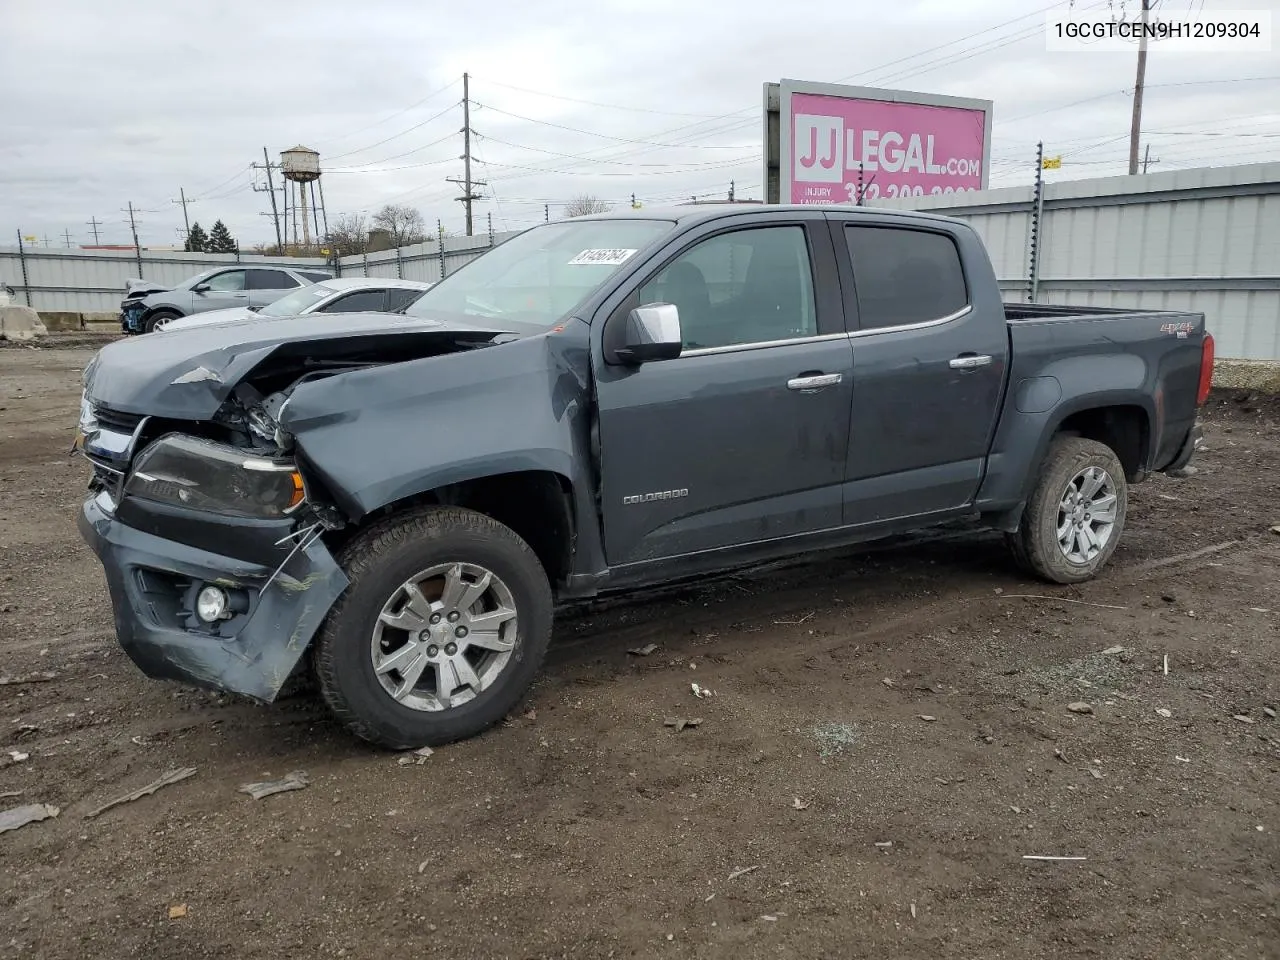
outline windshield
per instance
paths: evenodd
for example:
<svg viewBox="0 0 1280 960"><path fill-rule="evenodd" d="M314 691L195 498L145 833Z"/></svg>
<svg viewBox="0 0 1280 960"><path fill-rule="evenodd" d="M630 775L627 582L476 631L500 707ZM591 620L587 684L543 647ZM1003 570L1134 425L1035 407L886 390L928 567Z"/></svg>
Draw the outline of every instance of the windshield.
<svg viewBox="0 0 1280 960"><path fill-rule="evenodd" d="M299 288L272 302L259 311L259 316L268 317L287 317L300 315L307 312L308 308L320 300L332 295L335 291L321 282Z"/></svg>
<svg viewBox="0 0 1280 960"><path fill-rule="evenodd" d="M427 290L405 313L411 316L428 316L442 311L478 318L549 327L565 318L583 300L610 277L629 257L675 226L671 221L628 219L559 222L536 227L494 248Z"/></svg>

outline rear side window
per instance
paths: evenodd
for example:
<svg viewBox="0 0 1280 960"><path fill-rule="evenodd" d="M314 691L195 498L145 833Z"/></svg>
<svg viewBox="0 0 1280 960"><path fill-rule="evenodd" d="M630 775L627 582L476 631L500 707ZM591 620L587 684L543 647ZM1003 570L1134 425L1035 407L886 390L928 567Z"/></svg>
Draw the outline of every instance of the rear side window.
<svg viewBox="0 0 1280 960"><path fill-rule="evenodd" d="M374 312L382 312L385 308L385 292L380 289L374 289L354 292L336 299L322 308L320 312L331 313Z"/></svg>
<svg viewBox="0 0 1280 960"><path fill-rule="evenodd" d="M283 271L266 269L251 269L247 271L248 277L248 288L252 290L276 290L291 289L299 285L295 279Z"/></svg>
<svg viewBox="0 0 1280 960"><path fill-rule="evenodd" d="M425 291L416 289L390 288L387 291L388 302L387 311L392 312L399 312L417 300Z"/></svg>
<svg viewBox="0 0 1280 960"><path fill-rule="evenodd" d="M847 226L846 237L852 263L861 329L871 329L916 324L944 318L962 309L968 302L967 289L958 251L952 238L944 234L912 229L862 226Z"/></svg>
<svg viewBox="0 0 1280 960"><path fill-rule="evenodd" d="M317 283L332 279L331 274L309 271L297 271L301 276L310 282Z"/></svg>

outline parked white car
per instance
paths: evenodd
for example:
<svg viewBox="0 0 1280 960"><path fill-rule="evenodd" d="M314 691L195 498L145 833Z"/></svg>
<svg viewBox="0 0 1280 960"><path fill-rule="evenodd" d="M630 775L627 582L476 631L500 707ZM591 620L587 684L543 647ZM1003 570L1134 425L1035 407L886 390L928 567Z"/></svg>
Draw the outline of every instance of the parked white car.
<svg viewBox="0 0 1280 960"><path fill-rule="evenodd" d="M245 308L234 308L211 311L173 319L155 326L157 331L175 331L213 324L257 318L286 317L323 313L379 312L398 313L414 302L430 287L431 283L385 278L361 278L328 279L295 290L256 311Z"/></svg>

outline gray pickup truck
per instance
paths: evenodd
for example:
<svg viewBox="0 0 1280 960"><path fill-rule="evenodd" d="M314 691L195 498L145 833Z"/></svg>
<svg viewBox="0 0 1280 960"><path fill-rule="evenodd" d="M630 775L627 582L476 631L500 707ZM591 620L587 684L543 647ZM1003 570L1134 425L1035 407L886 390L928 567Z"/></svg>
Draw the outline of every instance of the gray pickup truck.
<svg viewBox="0 0 1280 960"><path fill-rule="evenodd" d="M979 237L962 221L857 208L700 206L573 219L525 231L438 283L402 315L348 314L319 325L306 318L261 319L109 344L88 365L76 444L94 468L79 527L104 564L120 644L146 674L272 701L293 674L312 669L327 703L359 737L399 749L469 737L504 717L527 691L548 647L555 605L967 519L1006 533L1015 558L1035 575L1060 584L1092 578L1114 552L1127 518L1127 485L1189 463L1210 381L1214 346L1201 314L1005 304Z"/></svg>

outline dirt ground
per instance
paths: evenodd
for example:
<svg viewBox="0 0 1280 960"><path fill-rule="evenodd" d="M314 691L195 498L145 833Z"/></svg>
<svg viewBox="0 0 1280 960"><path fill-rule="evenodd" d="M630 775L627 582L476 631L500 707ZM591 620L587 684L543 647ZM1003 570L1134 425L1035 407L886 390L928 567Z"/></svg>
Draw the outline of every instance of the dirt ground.
<svg viewBox="0 0 1280 960"><path fill-rule="evenodd" d="M355 743L305 694L267 708L143 678L116 646L102 573L73 526L88 471L67 454L87 349L0 348L0 678L53 680L0 685L0 807L49 802L61 815L0 836L0 956L54 958L337 957L562 958L657 957L805 958L1280 957L1280 719L1280 538L1268 530L1280 520L1280 402L1231 394L1211 400L1198 476L1177 482L1160 476L1133 489L1126 537L1103 579L1075 589L1050 588L1017 575L997 538L977 536L844 556L573 612L561 621L549 664L526 705L504 725L413 765ZM196 767L191 778L90 818L93 809L178 767ZM300 769L311 779L306 789L254 801L236 788ZM665 718L701 719L677 733ZM645 658L627 652L650 642L659 649ZM715 691L697 700L691 682Z"/></svg>

